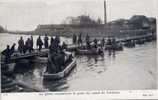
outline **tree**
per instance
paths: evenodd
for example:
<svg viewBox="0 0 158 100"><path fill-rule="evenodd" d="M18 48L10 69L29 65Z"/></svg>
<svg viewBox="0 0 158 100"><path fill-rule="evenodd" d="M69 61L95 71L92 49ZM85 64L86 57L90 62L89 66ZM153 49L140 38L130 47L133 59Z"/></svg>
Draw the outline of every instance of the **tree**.
<svg viewBox="0 0 158 100"><path fill-rule="evenodd" d="M67 24L80 25L95 25L102 24L102 20L99 18L96 20L92 19L89 15L79 15L81 16L73 17L67 17L63 22Z"/></svg>

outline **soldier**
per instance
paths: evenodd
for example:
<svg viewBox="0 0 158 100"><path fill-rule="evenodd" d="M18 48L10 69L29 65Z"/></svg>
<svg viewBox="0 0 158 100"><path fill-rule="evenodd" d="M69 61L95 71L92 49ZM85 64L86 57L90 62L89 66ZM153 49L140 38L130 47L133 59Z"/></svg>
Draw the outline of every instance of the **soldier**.
<svg viewBox="0 0 158 100"><path fill-rule="evenodd" d="M77 37L76 34L73 34L73 44L76 44Z"/></svg>
<svg viewBox="0 0 158 100"><path fill-rule="evenodd" d="M13 54L15 50L15 45L17 44L14 43L11 48L10 51L10 55L12 55Z"/></svg>
<svg viewBox="0 0 158 100"><path fill-rule="evenodd" d="M81 32L78 36L78 45L81 46L82 46L82 39Z"/></svg>
<svg viewBox="0 0 158 100"><path fill-rule="evenodd" d="M5 60L8 61L9 60L11 55L10 54L10 46L8 44L7 47L5 50L3 50L1 54L5 56Z"/></svg>
<svg viewBox="0 0 158 100"><path fill-rule="evenodd" d="M40 36L39 36L37 40L37 44L36 44L39 50L40 51L41 51L43 43Z"/></svg>
<svg viewBox="0 0 158 100"><path fill-rule="evenodd" d="M101 47L104 47L105 43L105 39L103 38L101 42Z"/></svg>
<svg viewBox="0 0 158 100"><path fill-rule="evenodd" d="M26 52L28 50L30 54L31 52L32 47L30 38L28 38L25 44L26 46Z"/></svg>
<svg viewBox="0 0 158 100"><path fill-rule="evenodd" d="M94 42L94 47L97 48L97 39L95 37Z"/></svg>
<svg viewBox="0 0 158 100"><path fill-rule="evenodd" d="M44 40L44 44L45 48L48 48L48 41L49 39L47 35L45 35Z"/></svg>
<svg viewBox="0 0 158 100"><path fill-rule="evenodd" d="M65 49L67 49L67 45L64 41L62 45L62 50Z"/></svg>
<svg viewBox="0 0 158 100"><path fill-rule="evenodd" d="M60 39L58 36L56 36L54 42L55 51L58 52L59 49Z"/></svg>
<svg viewBox="0 0 158 100"><path fill-rule="evenodd" d="M22 36L18 42L18 49L20 53L23 53L24 45L24 41Z"/></svg>
<svg viewBox="0 0 158 100"><path fill-rule="evenodd" d="M31 49L32 52L33 50L33 44L34 44L33 40L33 36L31 36L31 41L30 39L31 46L30 50Z"/></svg>
<svg viewBox="0 0 158 100"><path fill-rule="evenodd" d="M90 38L88 34L86 36L86 44L88 49L90 49L90 39L88 38Z"/></svg>

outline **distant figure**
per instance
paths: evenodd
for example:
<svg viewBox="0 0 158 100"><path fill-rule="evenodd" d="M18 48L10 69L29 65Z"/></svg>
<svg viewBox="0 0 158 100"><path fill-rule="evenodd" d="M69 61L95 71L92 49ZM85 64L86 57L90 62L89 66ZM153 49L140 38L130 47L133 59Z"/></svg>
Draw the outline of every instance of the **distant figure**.
<svg viewBox="0 0 158 100"><path fill-rule="evenodd" d="M34 43L33 41L33 37L32 35L30 41L31 45L31 49L30 47L32 53L33 49L34 51L33 47Z"/></svg>
<svg viewBox="0 0 158 100"><path fill-rule="evenodd" d="M56 36L54 42L54 47L56 52L58 52L59 48L60 48L59 43L60 45L60 37L58 36Z"/></svg>
<svg viewBox="0 0 158 100"><path fill-rule="evenodd" d="M78 45L81 46L82 46L82 37L81 32L78 36Z"/></svg>
<svg viewBox="0 0 158 100"><path fill-rule="evenodd" d="M10 50L10 55L12 55L14 53L16 44L14 42Z"/></svg>
<svg viewBox="0 0 158 100"><path fill-rule="evenodd" d="M29 53L31 53L32 47L30 38L28 38L25 44L26 48L26 52L28 49Z"/></svg>
<svg viewBox="0 0 158 100"><path fill-rule="evenodd" d="M101 41L101 47L104 47L105 43L105 39L103 38Z"/></svg>
<svg viewBox="0 0 158 100"><path fill-rule="evenodd" d="M50 42L50 47L52 47L54 42L54 38L52 36Z"/></svg>
<svg viewBox="0 0 158 100"><path fill-rule="evenodd" d="M24 45L24 41L22 36L18 42L18 49L20 53L23 53Z"/></svg>
<svg viewBox="0 0 158 100"><path fill-rule="evenodd" d="M0 53L5 56L5 60L8 61L9 60L11 55L10 54L10 48L8 44L7 47L7 48Z"/></svg>
<svg viewBox="0 0 158 100"><path fill-rule="evenodd" d="M49 46L48 41L49 39L47 35L45 35L44 40L44 44L45 48L48 48L48 44Z"/></svg>
<svg viewBox="0 0 158 100"><path fill-rule="evenodd" d="M94 47L97 48L97 42L98 42L96 38L94 40Z"/></svg>
<svg viewBox="0 0 158 100"><path fill-rule="evenodd" d="M115 45L116 43L116 39L114 37L112 40L112 44Z"/></svg>
<svg viewBox="0 0 158 100"><path fill-rule="evenodd" d="M40 36L39 36L37 40L37 44L36 44L39 50L40 51L41 51L43 43Z"/></svg>
<svg viewBox="0 0 158 100"><path fill-rule="evenodd" d="M67 49L67 45L64 41L62 45L62 50Z"/></svg>
<svg viewBox="0 0 158 100"><path fill-rule="evenodd" d="M76 44L77 37L76 34L73 34L73 44Z"/></svg>
<svg viewBox="0 0 158 100"><path fill-rule="evenodd" d="M90 49L90 38L88 34L86 36L86 44L88 49Z"/></svg>
<svg viewBox="0 0 158 100"><path fill-rule="evenodd" d="M107 40L107 45L112 45L112 41L109 37Z"/></svg>

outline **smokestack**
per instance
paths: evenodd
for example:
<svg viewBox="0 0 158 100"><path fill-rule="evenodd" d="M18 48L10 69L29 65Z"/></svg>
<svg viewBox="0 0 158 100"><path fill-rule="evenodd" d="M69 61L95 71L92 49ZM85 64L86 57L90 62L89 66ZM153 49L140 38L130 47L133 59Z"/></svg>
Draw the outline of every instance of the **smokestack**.
<svg viewBox="0 0 158 100"><path fill-rule="evenodd" d="M106 0L104 0L104 24L108 23L107 22L107 18L106 11Z"/></svg>

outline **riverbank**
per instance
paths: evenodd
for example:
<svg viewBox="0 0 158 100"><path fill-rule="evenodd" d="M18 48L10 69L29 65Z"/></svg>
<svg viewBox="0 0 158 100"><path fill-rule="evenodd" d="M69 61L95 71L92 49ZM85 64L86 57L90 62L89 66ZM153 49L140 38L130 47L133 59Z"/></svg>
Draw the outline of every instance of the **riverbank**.
<svg viewBox="0 0 158 100"><path fill-rule="evenodd" d="M98 39L105 37L103 38L111 37L115 37L120 39L123 38L131 37L135 36L139 36L149 34L151 33L151 31L147 29L128 30L124 30L118 29L116 28L115 30L107 28L105 28L101 27L103 28L98 27L100 28L82 28L72 29L59 31L47 30L42 30L26 31L9 31L7 32L11 34L26 35L39 35L44 36L46 34L49 36L56 36L56 35L58 36L71 38L73 34L76 34L77 35L81 33L84 38L87 34L92 38L100 38Z"/></svg>

